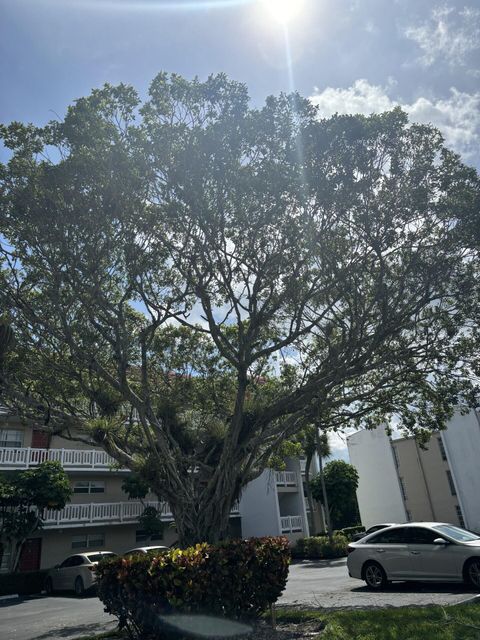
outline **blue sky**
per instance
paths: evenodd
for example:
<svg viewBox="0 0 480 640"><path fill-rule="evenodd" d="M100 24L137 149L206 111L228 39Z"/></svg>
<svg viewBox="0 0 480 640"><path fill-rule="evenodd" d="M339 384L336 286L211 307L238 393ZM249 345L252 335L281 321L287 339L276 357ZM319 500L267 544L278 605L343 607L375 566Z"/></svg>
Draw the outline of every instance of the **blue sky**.
<svg viewBox="0 0 480 640"><path fill-rule="evenodd" d="M130 82L144 95L152 78L160 70L174 71L189 77L222 71L247 84L254 103L261 103L268 94L290 89L282 26L265 10L264 0L39 0L0 0L0 68L1 80L0 121L23 120L41 124L62 113L70 102L106 82ZM432 122L441 128L449 144L461 152L467 162L480 166L480 4L478 0L436 2L421 0L291 0L295 4L302 3L302 10L288 25L292 57L292 77L296 90L313 97L325 115L338 111L374 112L402 104L414 120Z"/></svg>
<svg viewBox="0 0 480 640"><path fill-rule="evenodd" d="M424 0L292 0L301 10L287 25L291 55L291 68L287 63L284 28L265 7L266 0L51 0L0 0L0 122L19 120L42 124L64 112L69 103L104 83L131 82L144 96L153 77L161 70L205 78L208 74L222 71L248 85L253 104L261 104L267 95L289 90L292 85L302 94L311 97L325 117L336 112L377 113L401 104L415 121L431 122L441 129L448 144L459 152L467 163L480 167L480 0L435 2ZM338 455L344 455L345 444L338 438Z"/></svg>

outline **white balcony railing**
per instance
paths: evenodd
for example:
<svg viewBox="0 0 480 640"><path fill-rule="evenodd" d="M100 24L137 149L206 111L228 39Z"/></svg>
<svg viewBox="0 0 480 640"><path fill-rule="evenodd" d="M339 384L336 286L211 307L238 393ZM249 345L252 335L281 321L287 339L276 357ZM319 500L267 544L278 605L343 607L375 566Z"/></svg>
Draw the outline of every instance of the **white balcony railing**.
<svg viewBox="0 0 480 640"><path fill-rule="evenodd" d="M297 485L298 480L297 479L297 473L290 471L275 471L276 486L288 486L292 487Z"/></svg>
<svg viewBox="0 0 480 640"><path fill-rule="evenodd" d="M102 524L118 524L135 522L147 506L155 507L159 512L162 520L169 521L173 519L169 505L165 502L151 502L129 501L125 502L67 504L64 509L58 511L52 510L47 511L44 521L44 528L66 527ZM231 515L239 515L239 505L235 504L231 511Z"/></svg>
<svg viewBox="0 0 480 640"><path fill-rule="evenodd" d="M281 532L284 533L302 532L304 530L303 521L303 517L299 515L295 516L285 516L280 518L281 528Z"/></svg>
<svg viewBox="0 0 480 640"><path fill-rule="evenodd" d="M54 449L32 448L0 448L0 469L25 469L37 466L43 462L48 461L59 461L65 469L78 470L109 470L116 464L114 459L104 451L92 449L87 450L81 449Z"/></svg>
<svg viewBox="0 0 480 640"><path fill-rule="evenodd" d="M64 509L58 511L52 510L48 510L44 521L44 527L49 528L65 526L83 526L87 524L101 524L105 523L114 524L133 522L143 513L145 506L151 506L160 511L161 519L167 520L171 520L172 516L168 504L164 502L150 502L130 501L126 502L68 504Z"/></svg>

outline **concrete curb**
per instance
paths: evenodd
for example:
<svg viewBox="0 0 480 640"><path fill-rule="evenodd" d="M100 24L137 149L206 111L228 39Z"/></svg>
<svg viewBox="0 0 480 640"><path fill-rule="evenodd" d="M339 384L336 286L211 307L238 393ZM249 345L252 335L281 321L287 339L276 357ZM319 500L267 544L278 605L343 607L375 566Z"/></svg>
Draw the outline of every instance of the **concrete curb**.
<svg viewBox="0 0 480 640"><path fill-rule="evenodd" d="M476 601L480 601L480 594L476 594L476 595L471 596L453 605L448 605L450 606L454 606L466 604L475 603Z"/></svg>
<svg viewBox="0 0 480 640"><path fill-rule="evenodd" d="M10 594L8 595L0 596L0 601L5 601L7 600L19 598L21 596L18 594Z"/></svg>

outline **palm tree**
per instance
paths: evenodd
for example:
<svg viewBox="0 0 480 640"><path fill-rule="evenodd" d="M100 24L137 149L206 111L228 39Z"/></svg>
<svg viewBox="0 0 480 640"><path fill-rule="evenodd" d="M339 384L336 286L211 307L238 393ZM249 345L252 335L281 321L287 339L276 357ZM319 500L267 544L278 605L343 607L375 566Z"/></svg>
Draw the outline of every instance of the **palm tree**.
<svg viewBox="0 0 480 640"><path fill-rule="evenodd" d="M331 450L327 432L321 432L318 426L315 430L315 436L316 450L319 462L319 472L323 497L324 512L326 523L327 533L331 542L333 539L333 533L331 523L330 511L328 502L328 498L325 483L323 469L323 459L329 457L331 454Z"/></svg>
<svg viewBox="0 0 480 640"><path fill-rule="evenodd" d="M303 441L302 443L306 459L305 466L305 481L307 496L308 507L313 520L313 507L314 503L310 485L310 469L313 458L316 452L319 459L319 466L322 482L322 487L324 500L325 522L329 536L331 537L331 530L330 515L328 507L328 499L326 495L325 486L323 479L323 459L328 458L331 454L331 450L327 432L321 432L316 425L312 424L306 427L303 434Z"/></svg>

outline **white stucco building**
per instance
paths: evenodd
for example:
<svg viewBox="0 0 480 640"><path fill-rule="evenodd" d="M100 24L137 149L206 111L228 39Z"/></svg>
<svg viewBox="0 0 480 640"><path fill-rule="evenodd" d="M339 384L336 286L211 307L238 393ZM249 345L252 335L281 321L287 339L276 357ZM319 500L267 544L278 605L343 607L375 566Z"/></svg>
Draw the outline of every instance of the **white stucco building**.
<svg viewBox="0 0 480 640"><path fill-rule="evenodd" d="M357 497L362 524L367 528L373 524L385 522L404 522L406 518L406 511L396 471L395 462L390 439L383 428L372 430L361 430L347 437L347 444L351 463L356 469L359 475L359 483L357 491Z"/></svg>
<svg viewBox="0 0 480 640"><path fill-rule="evenodd" d="M359 431L346 438L351 461L359 473L359 484L357 495L362 523L367 527L373 524L383 522L428 521L444 521L463 526L471 530L480 532L480 418L478 412L470 411L463 416L458 409L445 430L433 434L425 449L421 448L413 437L390 439L383 428Z"/></svg>

